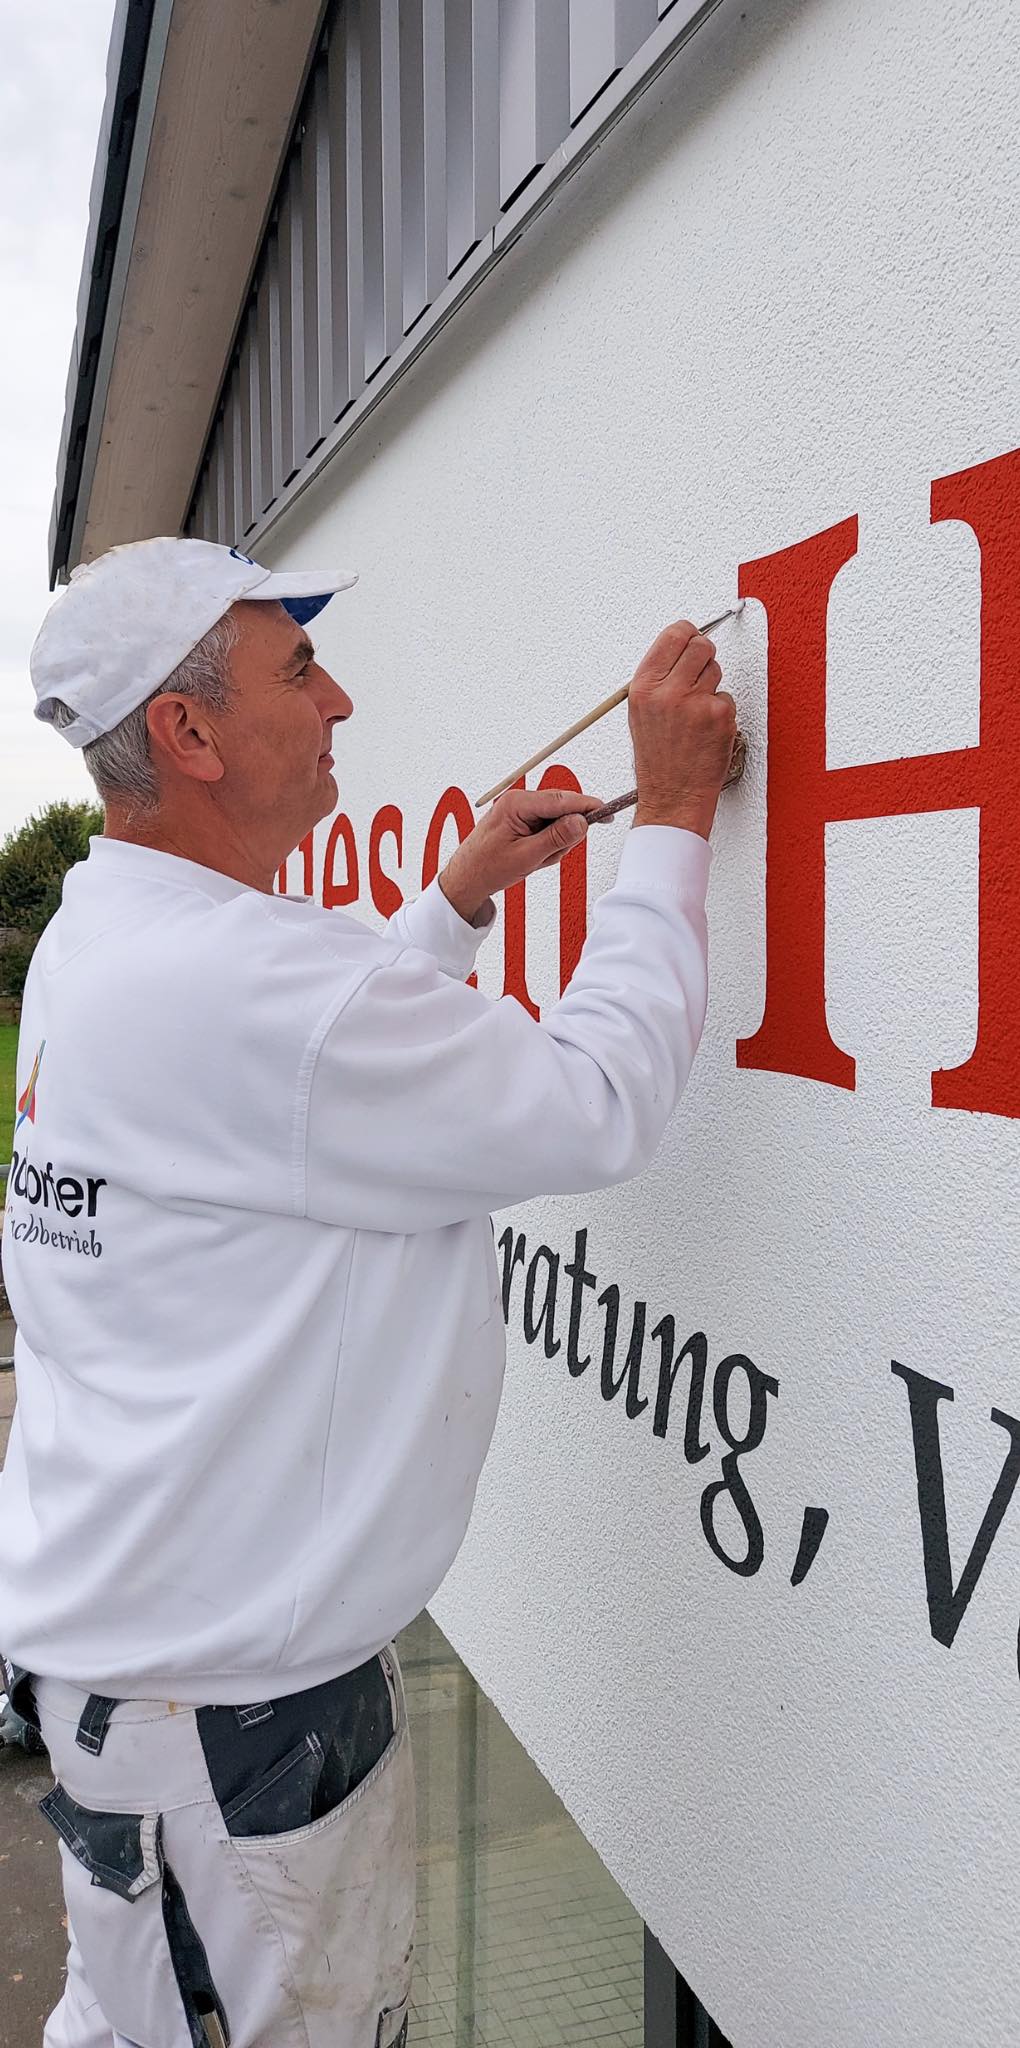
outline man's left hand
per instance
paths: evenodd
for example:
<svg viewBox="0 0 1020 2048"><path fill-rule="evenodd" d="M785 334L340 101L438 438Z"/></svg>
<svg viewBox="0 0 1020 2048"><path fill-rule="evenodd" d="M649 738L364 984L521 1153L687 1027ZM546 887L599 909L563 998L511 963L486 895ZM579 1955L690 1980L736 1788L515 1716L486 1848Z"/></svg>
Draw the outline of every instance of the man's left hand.
<svg viewBox="0 0 1020 2048"><path fill-rule="evenodd" d="M563 790L526 791L513 788L502 794L461 844L439 877L444 895L461 917L478 928L488 922L492 912L491 898L542 867L555 865L587 836L587 814L601 807L602 798Z"/></svg>

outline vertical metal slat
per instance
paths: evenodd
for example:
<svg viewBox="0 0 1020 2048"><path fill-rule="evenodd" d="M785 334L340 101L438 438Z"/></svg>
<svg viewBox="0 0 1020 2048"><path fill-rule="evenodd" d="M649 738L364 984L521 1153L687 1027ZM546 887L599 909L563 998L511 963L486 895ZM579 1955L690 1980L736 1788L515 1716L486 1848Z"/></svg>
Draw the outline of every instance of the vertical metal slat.
<svg viewBox="0 0 1020 2048"><path fill-rule="evenodd" d="M301 196L301 152L297 148L292 156L281 206L279 239L281 270L281 323L282 337L281 378L283 397L283 461L285 482L297 473L303 461L304 437L304 313Z"/></svg>
<svg viewBox="0 0 1020 2048"><path fill-rule="evenodd" d="M213 431L212 445L213 451L214 485L214 525L213 538L222 544L226 541L228 526L227 464L225 438L224 416L222 410Z"/></svg>
<svg viewBox="0 0 1020 2048"><path fill-rule="evenodd" d="M232 545L236 538L236 526L235 513L236 499L234 474L235 468L234 430L231 396L233 380L231 373L225 392L220 427L224 461L224 492L221 540L226 545Z"/></svg>
<svg viewBox="0 0 1020 2048"><path fill-rule="evenodd" d="M364 295L364 355L366 379L370 379L385 357L384 324L384 276L382 182L381 41L380 0L368 0L362 9L361 78L361 99Z"/></svg>
<svg viewBox="0 0 1020 2048"><path fill-rule="evenodd" d="M301 287L302 299L302 356L295 365L295 375L301 373L303 434L295 449L302 460L321 440L317 408L318 376L317 211L317 190L315 169L314 98L309 108L300 150Z"/></svg>
<svg viewBox="0 0 1020 2048"><path fill-rule="evenodd" d="M265 506L271 505L283 487L283 335L281 305L281 271L279 225L278 220L270 232L261 293L265 308L265 321L260 326L260 367L262 371L263 415L263 485Z"/></svg>
<svg viewBox="0 0 1020 2048"><path fill-rule="evenodd" d="M300 367L303 351L300 311L302 297L300 274L300 218L295 208L295 162L292 157L281 204L278 234L278 250L280 267L281 369L281 431L283 476L285 485L296 473L301 462L300 447L303 429Z"/></svg>
<svg viewBox="0 0 1020 2048"><path fill-rule="evenodd" d="M612 77L616 69L617 0L570 0L570 121L575 122Z"/></svg>
<svg viewBox="0 0 1020 2048"><path fill-rule="evenodd" d="M214 470L211 449L206 462L201 495L201 537L210 540L216 540L215 523L215 503Z"/></svg>
<svg viewBox="0 0 1020 2048"><path fill-rule="evenodd" d="M657 21L657 0L570 0L569 47L570 75L570 121L575 123L618 70L624 66L655 28Z"/></svg>
<svg viewBox="0 0 1020 2048"><path fill-rule="evenodd" d="M321 57L315 69L308 99L306 125L301 147L302 253L303 310L304 456L313 453L333 422L331 241L330 222L328 88L326 60Z"/></svg>
<svg viewBox="0 0 1020 2048"><path fill-rule="evenodd" d="M404 332L408 331L427 305L426 266L424 128L424 0L400 0L400 87L402 203L402 317Z"/></svg>
<svg viewBox="0 0 1020 2048"><path fill-rule="evenodd" d="M423 311L441 292L447 280L447 214L445 9L442 0L400 0L400 60L403 324L406 333Z"/></svg>
<svg viewBox="0 0 1020 2048"><path fill-rule="evenodd" d="M499 0L500 202L505 207L563 140L570 126L569 0Z"/></svg>
<svg viewBox="0 0 1020 2048"><path fill-rule="evenodd" d="M257 388L258 428L257 463L253 463L253 496L257 515L267 510L275 496L273 465L273 388L271 322L270 266L275 252L275 230L271 230L263 251L256 297L253 360L253 372Z"/></svg>
<svg viewBox="0 0 1020 2048"><path fill-rule="evenodd" d="M258 509L256 501L257 477L259 461L259 422L257 364L255 346L255 306L250 302L243 326L238 370L241 428L241 533L245 535L254 524Z"/></svg>
<svg viewBox="0 0 1020 2048"><path fill-rule="evenodd" d="M184 531L196 538L208 538L207 527L208 495L208 465L206 465L194 491L190 512Z"/></svg>
<svg viewBox="0 0 1020 2048"><path fill-rule="evenodd" d="M243 476L242 453L242 419L239 392L238 364L235 358L230 375L226 417L226 424L230 439L230 501L228 506L229 528L229 544L237 544L243 536Z"/></svg>
<svg viewBox="0 0 1020 2048"><path fill-rule="evenodd" d="M337 421L363 384L363 358L361 264L361 201L360 124L356 122L357 152L353 152L349 98L360 67L358 6L351 4L341 12L331 32L328 49L327 93L329 137L329 182L332 247L332 378L331 407L333 420Z"/></svg>
<svg viewBox="0 0 1020 2048"><path fill-rule="evenodd" d="M627 63L656 28L658 16L657 0L615 0L616 26L616 65L621 68Z"/></svg>
<svg viewBox="0 0 1020 2048"><path fill-rule="evenodd" d="M362 68L361 87L364 247L365 335L365 371L368 379L397 345L403 331L401 258L399 50L399 18L396 0L375 0L362 9Z"/></svg>
<svg viewBox="0 0 1020 2048"><path fill-rule="evenodd" d="M400 54L399 0L379 0L380 40L380 119L382 214L384 344L387 356L399 346L403 332L402 256Z"/></svg>
<svg viewBox="0 0 1020 2048"><path fill-rule="evenodd" d="M363 389L365 378L365 252L362 93L364 7L361 0L347 0L334 33L336 60L335 100L339 116L334 126L334 210L338 218L342 209L346 235L346 271L336 278L336 293L342 296L343 330L345 335L346 375L341 360L334 407L336 417Z"/></svg>
<svg viewBox="0 0 1020 2048"><path fill-rule="evenodd" d="M446 83L445 20L443 0L423 0L423 132L424 166L425 286L427 302L431 303L444 289L448 276L447 214Z"/></svg>
<svg viewBox="0 0 1020 2048"><path fill-rule="evenodd" d="M448 275L452 275L462 260L497 221L500 205L499 0L445 0L446 28L446 149L448 192Z"/></svg>
<svg viewBox="0 0 1020 2048"><path fill-rule="evenodd" d="M244 531L244 472L243 437L244 427L241 400L240 360L235 360L231 377L231 426L233 449L233 471L232 543L237 544L242 540Z"/></svg>

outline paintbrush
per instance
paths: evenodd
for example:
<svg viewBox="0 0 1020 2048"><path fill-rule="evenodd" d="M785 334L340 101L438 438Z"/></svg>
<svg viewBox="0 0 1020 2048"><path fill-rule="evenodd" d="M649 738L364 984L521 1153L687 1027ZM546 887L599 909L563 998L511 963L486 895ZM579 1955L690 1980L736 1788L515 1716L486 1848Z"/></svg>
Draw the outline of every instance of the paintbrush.
<svg viewBox="0 0 1020 2048"><path fill-rule="evenodd" d="M631 687L629 683L608 697L476 800L475 807L480 808L504 792L522 777L562 748L567 743L626 700ZM638 800L636 790L618 798L611 804L589 815L589 822L604 820ZM737 734L727 784L736 781L743 771L746 747L742 734ZM742 611L746 600L742 600L698 629L705 634Z"/></svg>
<svg viewBox="0 0 1020 2048"><path fill-rule="evenodd" d="M586 814L588 824L607 821L621 811L636 804L639 799L639 791L635 788L619 796L607 805ZM741 778L746 764L747 746L745 736L738 731L734 740L729 769L723 783L724 788L731 786Z"/></svg>

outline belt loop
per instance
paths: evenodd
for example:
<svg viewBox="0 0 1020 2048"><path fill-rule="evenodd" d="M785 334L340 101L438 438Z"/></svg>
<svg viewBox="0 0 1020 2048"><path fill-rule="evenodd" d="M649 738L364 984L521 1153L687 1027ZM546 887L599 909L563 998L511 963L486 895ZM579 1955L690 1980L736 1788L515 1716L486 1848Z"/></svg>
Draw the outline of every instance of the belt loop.
<svg viewBox="0 0 1020 2048"><path fill-rule="evenodd" d="M271 1702L265 1701L260 1703L256 1703L235 1707L239 1727L246 1728L258 1725L273 1717L274 1709Z"/></svg>
<svg viewBox="0 0 1020 2048"><path fill-rule="evenodd" d="M118 1701L110 1697L90 1694L81 1716L76 1735L76 1743L92 1755L99 1755L102 1749L110 1719Z"/></svg>

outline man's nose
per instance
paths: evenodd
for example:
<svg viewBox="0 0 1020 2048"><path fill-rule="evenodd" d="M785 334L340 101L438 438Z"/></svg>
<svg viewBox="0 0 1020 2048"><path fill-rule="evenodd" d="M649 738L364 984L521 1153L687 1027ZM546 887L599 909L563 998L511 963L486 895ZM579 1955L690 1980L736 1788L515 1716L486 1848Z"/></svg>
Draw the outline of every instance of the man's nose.
<svg viewBox="0 0 1020 2048"><path fill-rule="evenodd" d="M352 699L327 671L320 670L323 686L321 708L323 718L343 722L350 718L354 708Z"/></svg>

